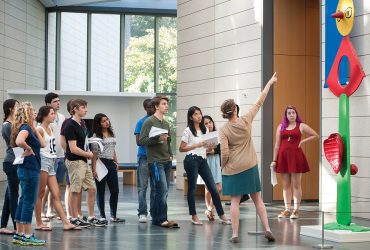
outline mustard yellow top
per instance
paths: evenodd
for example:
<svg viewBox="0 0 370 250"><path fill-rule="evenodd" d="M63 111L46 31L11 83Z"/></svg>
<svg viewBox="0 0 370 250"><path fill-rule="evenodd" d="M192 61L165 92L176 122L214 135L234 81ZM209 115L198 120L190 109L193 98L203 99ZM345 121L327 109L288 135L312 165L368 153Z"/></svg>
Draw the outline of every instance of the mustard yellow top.
<svg viewBox="0 0 370 250"><path fill-rule="evenodd" d="M256 115L260 109L268 93L268 89L265 89L261 94L256 102L249 110L246 115L242 116L235 121L237 122L232 122L228 121L220 130L219 134L221 147L221 166L223 166L222 175L232 175L240 173L257 165L257 157L252 139L252 123Z"/></svg>

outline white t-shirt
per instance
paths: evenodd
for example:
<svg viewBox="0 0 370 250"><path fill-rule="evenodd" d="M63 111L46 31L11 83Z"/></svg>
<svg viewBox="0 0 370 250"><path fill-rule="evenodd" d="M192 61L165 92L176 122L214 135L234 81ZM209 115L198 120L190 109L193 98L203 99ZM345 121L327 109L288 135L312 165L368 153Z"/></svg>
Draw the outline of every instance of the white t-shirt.
<svg viewBox="0 0 370 250"><path fill-rule="evenodd" d="M188 127L184 130L183 135L181 140L186 143L189 146L199 143L202 139L202 133L199 129L197 132L197 136L194 136L190 130L190 128ZM187 152L186 154L188 155L192 154L195 155L200 156L205 159L206 159L207 156L205 147L200 147L196 148ZM209 133L207 128L206 134L207 133Z"/></svg>
<svg viewBox="0 0 370 250"><path fill-rule="evenodd" d="M56 152L56 157L59 158L64 158L64 151L60 143L60 136L61 128L62 124L65 119L65 116L62 114L58 112L54 122L50 124L51 129L52 129L55 136Z"/></svg>

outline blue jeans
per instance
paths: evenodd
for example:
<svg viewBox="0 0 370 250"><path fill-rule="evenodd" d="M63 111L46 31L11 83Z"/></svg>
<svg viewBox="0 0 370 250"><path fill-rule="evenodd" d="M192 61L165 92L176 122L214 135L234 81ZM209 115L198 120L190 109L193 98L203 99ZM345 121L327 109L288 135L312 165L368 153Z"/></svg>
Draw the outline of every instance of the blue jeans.
<svg viewBox="0 0 370 250"><path fill-rule="evenodd" d="M17 173L21 188L22 192L20 197L18 206L16 212L15 218L16 222L23 224L31 224L32 220L32 216L37 195L38 191L39 179L40 173L37 171L18 167Z"/></svg>
<svg viewBox="0 0 370 250"><path fill-rule="evenodd" d="M137 179L138 199L139 205L138 212L138 216L143 215L147 216L148 213L147 210L146 192L148 187L148 183L150 179L149 166L148 168L147 157L145 156L141 156L139 157L138 158ZM150 189L151 187L150 196L150 213L152 216L152 207L154 203L154 194L155 186L154 188L151 182L150 183Z"/></svg>
<svg viewBox="0 0 370 250"><path fill-rule="evenodd" d="M154 199L152 207L152 225L160 225L162 222L167 221L167 202L168 192L170 180L170 173L172 165L171 161L166 162L158 163L148 163L149 168L151 185L155 187L154 194Z"/></svg>
<svg viewBox="0 0 370 250"><path fill-rule="evenodd" d="M56 174L56 178L58 183L60 184L64 182L64 178L66 178L66 184L69 185L70 185L70 182L64 158L57 158L55 162Z"/></svg>
<svg viewBox="0 0 370 250"><path fill-rule="evenodd" d="M18 201L18 197L19 183L17 173L17 166L9 162L3 162L3 171L6 173L7 177L7 188L5 193L4 202L1 219L1 228L6 228L8 223L9 217L10 216L11 216L13 223L14 229L16 229L15 217L15 213L17 208Z"/></svg>
<svg viewBox="0 0 370 250"><path fill-rule="evenodd" d="M213 178L212 173L208 165L207 160L199 156L195 155L186 155L184 162L184 168L187 174L188 182L188 192L187 196L189 211L189 215L196 215L195 200L195 195L196 185L197 179L199 174L205 183L206 186L210 193L218 215L220 216L224 215L224 213L221 202L220 197L218 192Z"/></svg>
<svg viewBox="0 0 370 250"><path fill-rule="evenodd" d="M108 170L107 175L99 182L96 178L95 181L97 190L96 195L97 204L100 214L101 218L106 218L105 211L105 188L107 183L110 193L110 201L109 199L110 207L110 214L111 218L116 218L119 190L118 177L117 172L116 165L113 160L101 158L100 159L104 164Z"/></svg>

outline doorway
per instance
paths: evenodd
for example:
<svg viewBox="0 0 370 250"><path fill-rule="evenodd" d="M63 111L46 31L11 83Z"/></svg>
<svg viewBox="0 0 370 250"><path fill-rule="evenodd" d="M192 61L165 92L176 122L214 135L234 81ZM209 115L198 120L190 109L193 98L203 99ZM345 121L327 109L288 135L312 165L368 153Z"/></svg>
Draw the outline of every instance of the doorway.
<svg viewBox="0 0 370 250"><path fill-rule="evenodd" d="M273 100L273 122L274 134L273 136L275 144L276 128L282 121L284 110L287 105L292 105L296 107L303 121L320 134L320 90L321 86L320 75L320 0L274 0L273 12L274 14L274 42L274 50L273 55L274 67L274 71L278 72L278 84L274 87ZM304 151L310 166L310 171L302 176L302 191L303 195L302 200L319 200L319 179L320 145L321 141L312 141L302 147ZM273 190L273 201L279 201L283 200L281 180L278 174L278 183Z"/></svg>

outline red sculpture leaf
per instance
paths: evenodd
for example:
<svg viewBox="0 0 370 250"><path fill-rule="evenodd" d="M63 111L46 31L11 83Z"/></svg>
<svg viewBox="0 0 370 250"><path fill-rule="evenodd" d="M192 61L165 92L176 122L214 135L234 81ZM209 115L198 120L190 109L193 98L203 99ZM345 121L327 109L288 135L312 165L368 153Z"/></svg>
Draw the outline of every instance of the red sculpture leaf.
<svg viewBox="0 0 370 250"><path fill-rule="evenodd" d="M325 156L331 166L336 174L340 171L342 159L343 157L344 146L343 141L339 133L332 133L325 141L324 139L324 143L323 143Z"/></svg>

